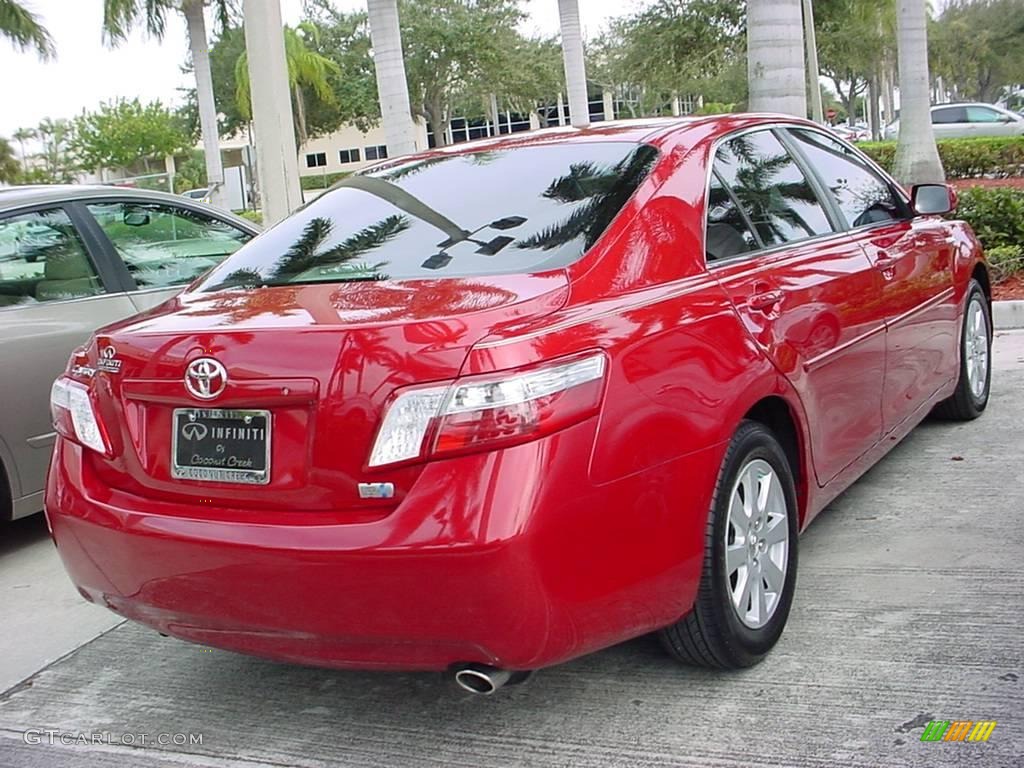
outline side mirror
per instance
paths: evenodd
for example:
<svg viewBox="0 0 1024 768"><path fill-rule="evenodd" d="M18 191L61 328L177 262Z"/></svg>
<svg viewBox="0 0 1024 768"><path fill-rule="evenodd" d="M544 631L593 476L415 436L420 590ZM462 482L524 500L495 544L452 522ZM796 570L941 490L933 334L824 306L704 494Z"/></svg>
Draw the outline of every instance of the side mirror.
<svg viewBox="0 0 1024 768"><path fill-rule="evenodd" d="M953 212L957 205L957 196L952 187L946 184L920 184L913 187L911 193L913 211L918 215L940 215Z"/></svg>
<svg viewBox="0 0 1024 768"><path fill-rule="evenodd" d="M126 226L137 227L148 225L150 222L150 217L148 213L141 211L129 211L124 214L123 218L123 222Z"/></svg>

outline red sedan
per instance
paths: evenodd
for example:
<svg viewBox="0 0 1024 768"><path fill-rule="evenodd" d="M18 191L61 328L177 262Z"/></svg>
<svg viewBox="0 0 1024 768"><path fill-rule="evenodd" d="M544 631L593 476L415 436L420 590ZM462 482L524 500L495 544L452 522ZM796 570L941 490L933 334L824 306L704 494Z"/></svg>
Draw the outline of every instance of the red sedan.
<svg viewBox="0 0 1024 768"><path fill-rule="evenodd" d="M970 227L940 218L956 205L946 185L919 185L908 195L861 153L812 123L769 115L605 124L502 139L394 160L346 180L227 259L183 294L145 315L105 328L75 354L51 393L58 439L45 495L48 520L64 564L84 597L169 636L275 659L333 667L453 670L465 688L490 693L511 677L654 631L679 660L720 668L750 666L772 649L783 629L795 593L798 532L934 409L959 420L979 416L989 397L991 335L989 274Z"/></svg>

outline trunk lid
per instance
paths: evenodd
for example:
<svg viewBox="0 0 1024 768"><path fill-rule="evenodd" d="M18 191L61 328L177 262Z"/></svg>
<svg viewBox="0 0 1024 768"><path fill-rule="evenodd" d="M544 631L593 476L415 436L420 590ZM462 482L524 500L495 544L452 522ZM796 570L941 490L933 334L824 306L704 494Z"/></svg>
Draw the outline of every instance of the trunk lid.
<svg viewBox="0 0 1024 768"><path fill-rule="evenodd" d="M91 454L91 461L104 485L112 489L173 502L222 508L310 511L334 510L356 516L359 510L375 513L400 501L422 468L416 465L396 469L364 470L388 398L397 387L456 378L472 345L493 332L553 312L565 303L569 288L564 272L434 280L301 285L212 293L187 293L147 313L99 331L87 352L89 365L97 368L94 384L101 418L109 433L113 457ZM181 440L182 421L175 421L175 409L269 412L269 481L257 485L194 479L175 479L172 472L172 441ZM185 370L196 358L212 358L223 366L228 379L222 393L210 400L200 400L185 387ZM395 496L383 500L361 499L357 485L362 482L393 482Z"/></svg>

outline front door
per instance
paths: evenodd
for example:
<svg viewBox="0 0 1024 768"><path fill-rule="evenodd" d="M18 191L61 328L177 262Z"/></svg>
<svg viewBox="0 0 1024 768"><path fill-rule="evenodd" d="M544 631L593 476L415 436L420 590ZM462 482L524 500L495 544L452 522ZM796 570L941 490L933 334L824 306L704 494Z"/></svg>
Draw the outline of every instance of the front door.
<svg viewBox="0 0 1024 768"><path fill-rule="evenodd" d="M879 441L881 433L881 397L885 360L885 320L876 300L880 279L860 247L837 229L817 190L776 134L766 130L743 134L722 144L717 153L709 202L708 249L709 267L727 292L754 340L795 387L806 411L811 437L811 452L818 481L822 486ZM723 259L712 249L725 239L718 232L725 208L736 207L743 231L735 242L754 239L756 249Z"/></svg>

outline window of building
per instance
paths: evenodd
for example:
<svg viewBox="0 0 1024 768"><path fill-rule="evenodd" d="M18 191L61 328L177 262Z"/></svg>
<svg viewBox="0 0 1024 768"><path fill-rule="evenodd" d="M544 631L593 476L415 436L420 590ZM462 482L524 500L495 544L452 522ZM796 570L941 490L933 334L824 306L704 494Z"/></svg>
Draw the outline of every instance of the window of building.
<svg viewBox="0 0 1024 768"><path fill-rule="evenodd" d="M319 152L317 153L312 153L306 154L306 164L307 168L324 167L327 165L327 158L325 152Z"/></svg>
<svg viewBox="0 0 1024 768"><path fill-rule="evenodd" d="M348 149L340 150L339 155L340 162L344 164L360 162L361 157L359 148Z"/></svg>
<svg viewBox="0 0 1024 768"><path fill-rule="evenodd" d="M377 145L373 146L367 146L365 149L365 156L367 161L387 159L388 154L386 145Z"/></svg>

